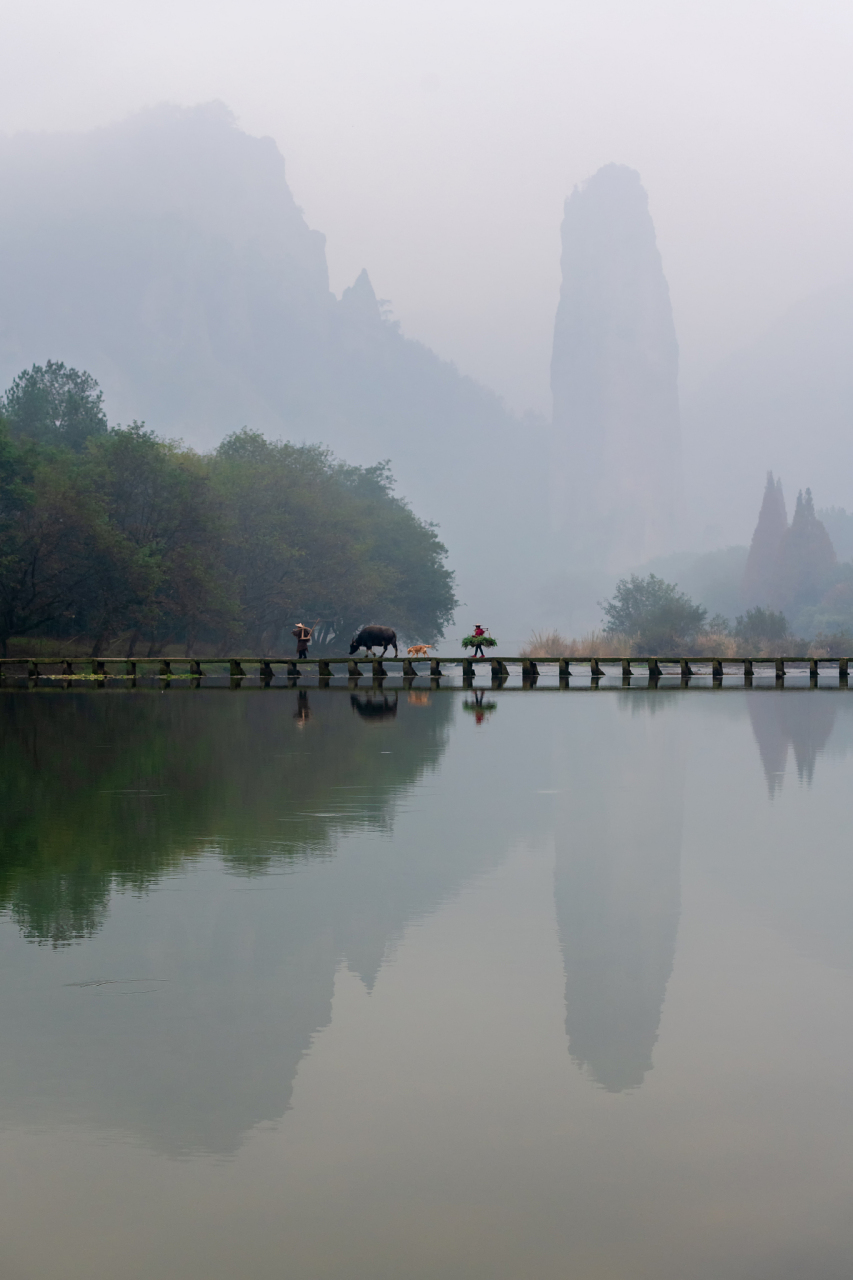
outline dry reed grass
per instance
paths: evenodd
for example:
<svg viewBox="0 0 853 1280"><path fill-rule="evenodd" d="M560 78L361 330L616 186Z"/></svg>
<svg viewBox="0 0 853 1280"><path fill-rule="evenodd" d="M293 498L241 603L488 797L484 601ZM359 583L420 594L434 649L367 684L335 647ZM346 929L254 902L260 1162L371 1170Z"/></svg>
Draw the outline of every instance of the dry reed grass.
<svg viewBox="0 0 853 1280"><path fill-rule="evenodd" d="M547 631L534 631L527 644L520 652L520 657L537 658L580 657L615 658L629 655L632 651L633 639L621 634L608 635L601 631L594 631L586 634L577 639L568 639L557 630Z"/></svg>
<svg viewBox="0 0 853 1280"><path fill-rule="evenodd" d="M595 657L599 659L654 656L665 657L715 657L732 660L744 657L769 660L778 657L791 656L798 652L806 656L824 657L829 655L823 649L789 637L783 641L768 643L747 642L722 632L702 632L689 644L685 644L670 652L654 654L640 644L637 637L619 633L609 634L599 631L590 632L577 639L569 639L556 630L546 631L534 631L519 656L528 658Z"/></svg>

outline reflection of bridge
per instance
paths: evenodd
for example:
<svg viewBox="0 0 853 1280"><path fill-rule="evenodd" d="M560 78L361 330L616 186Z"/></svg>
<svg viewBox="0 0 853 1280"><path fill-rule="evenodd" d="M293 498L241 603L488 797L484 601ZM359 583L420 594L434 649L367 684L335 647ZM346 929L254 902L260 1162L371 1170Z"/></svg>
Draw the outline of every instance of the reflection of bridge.
<svg viewBox="0 0 853 1280"><path fill-rule="evenodd" d="M849 658L821 659L810 657L751 658L685 657L614 658L580 657L495 657L471 658L462 656L419 660L408 657L318 657L305 659L254 657L197 659L168 657L132 658L0 658L0 686L13 676L36 684L43 678L52 682L103 681L110 677L133 681L140 675L156 675L163 680L186 679L197 686L203 678L229 678L234 685L255 674L263 685L282 675L293 683L306 674L316 674L322 684L337 674L346 674L352 681L370 673L376 683L399 671L405 683L427 673L432 681L439 681L445 673L441 665L461 667L463 685L472 684L477 666L489 666L493 684L499 685L510 677L510 664L519 669L524 685L536 684L542 666L556 667L561 685L577 675L588 675L594 684L604 678L621 675L622 684L629 684L638 674L646 675L648 684L654 686L662 679L677 679L686 688L693 677L711 678L713 685L722 685L724 680L739 677L746 688L756 679L773 679L777 687L783 687L788 676L808 676L811 685L816 686L820 675L836 675L838 687L848 687Z"/></svg>

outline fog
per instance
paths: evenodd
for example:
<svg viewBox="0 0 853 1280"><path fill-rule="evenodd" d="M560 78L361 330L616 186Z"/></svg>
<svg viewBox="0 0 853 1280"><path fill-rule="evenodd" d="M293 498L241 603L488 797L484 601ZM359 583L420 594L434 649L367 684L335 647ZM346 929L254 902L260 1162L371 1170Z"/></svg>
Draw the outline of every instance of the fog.
<svg viewBox="0 0 853 1280"><path fill-rule="evenodd" d="M616 162L641 175L669 293L678 345L685 469L684 524L666 551L709 550L750 539L768 467L781 474L789 496L811 484L817 506L853 506L849 425L853 404L848 360L853 269L850 58L853 14L830 3L530 3L350 4L152 2L133 7L83 0L78 5L36 2L6 9L0 57L0 134L94 130L156 104L226 103L245 135L272 138L286 163L287 184L308 228L324 234L329 287L339 298L366 268L373 290L402 331L505 400L509 414L488 410L501 424L501 466L482 483L498 500L517 480L519 451L527 474L548 462L549 373L560 280L563 201L604 166ZM404 441L395 449L376 437L421 516L439 520L460 576L462 600L537 624L589 625L606 580L558 579L571 548L537 549L537 574L501 595L500 583L531 559L535 538L561 525L542 521L536 485L521 493L521 507L537 506L519 534L462 554L469 527L453 512L466 503L466 484L426 486ZM358 463L373 444L343 426L329 444ZM21 362L71 355L27 340L20 347ZM433 444L467 467L481 464L458 453L456 429ZM128 405L111 405L110 369L91 369L105 387L111 420ZM256 398L239 422L270 430ZM141 404L136 412L158 431L174 429ZM539 427L515 434L527 411L542 415ZM2 379L16 372L8 343Z"/></svg>
<svg viewBox="0 0 853 1280"><path fill-rule="evenodd" d="M576 184L609 160L637 167L648 190L673 299L685 378L689 384L796 300L851 270L851 86L848 75L853 15L836 3L581 3L436 2L428 6L374 0L355 6L340 0L308 5L269 0L223 3L149 0L141 6L35 0L26 6L5 5L0 68L0 126L3 130L91 128L151 103L225 100L248 132L273 135L286 158L292 189L310 224L327 233L331 284L338 294L364 266L409 333L507 397L514 408L547 411L550 338L559 285L559 225L562 202Z"/></svg>

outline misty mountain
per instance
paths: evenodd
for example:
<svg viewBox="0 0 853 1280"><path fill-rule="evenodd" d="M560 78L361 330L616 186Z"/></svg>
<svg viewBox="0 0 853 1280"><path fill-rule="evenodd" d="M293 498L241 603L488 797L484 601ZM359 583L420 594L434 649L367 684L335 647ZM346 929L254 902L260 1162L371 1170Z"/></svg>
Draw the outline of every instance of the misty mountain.
<svg viewBox="0 0 853 1280"><path fill-rule="evenodd" d="M89 372L101 384L110 421L143 420L161 435L180 437L194 447L209 447L244 424L273 437L321 442L348 461L365 466L389 458L400 491L422 517L439 522L441 535L460 567L460 597L476 609L488 597L518 612L506 589L508 566L519 583L546 514L538 468L514 466L512 455L535 450L548 433L513 417L498 398L422 345L406 338L378 301L365 271L338 300L329 288L324 235L308 226L287 184L284 160L272 139L249 137L220 103L191 108L157 107L112 126L78 134L26 134L0 140L0 383L4 389L23 368L52 359Z"/></svg>
<svg viewBox="0 0 853 1280"><path fill-rule="evenodd" d="M767 469L784 476L789 493L810 486L821 506L850 507L853 448L853 282L848 282L798 303L754 341L730 356L698 387L683 399L689 503L696 533L709 548L725 538L746 541L749 537Z"/></svg>

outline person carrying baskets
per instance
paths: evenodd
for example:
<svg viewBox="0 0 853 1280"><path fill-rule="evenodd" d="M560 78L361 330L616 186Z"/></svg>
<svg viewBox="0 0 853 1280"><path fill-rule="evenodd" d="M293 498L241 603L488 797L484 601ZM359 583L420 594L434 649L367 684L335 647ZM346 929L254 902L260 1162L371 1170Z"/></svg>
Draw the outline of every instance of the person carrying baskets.
<svg viewBox="0 0 853 1280"><path fill-rule="evenodd" d="M476 624L472 634L463 638L462 643L464 648L473 648L474 651L471 657L476 658L477 656L484 657L484 647L495 647L497 642L484 630L480 624Z"/></svg>
<svg viewBox="0 0 853 1280"><path fill-rule="evenodd" d="M308 647L311 642L312 633L317 624L310 628L300 622L296 624L292 632L297 642L297 659L306 659L308 655Z"/></svg>

